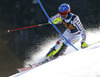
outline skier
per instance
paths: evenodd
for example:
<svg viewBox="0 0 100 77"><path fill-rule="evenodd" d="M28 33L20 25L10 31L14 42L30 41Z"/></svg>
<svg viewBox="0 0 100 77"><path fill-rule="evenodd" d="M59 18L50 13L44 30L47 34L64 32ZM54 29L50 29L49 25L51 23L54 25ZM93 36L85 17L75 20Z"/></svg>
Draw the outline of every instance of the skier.
<svg viewBox="0 0 100 77"><path fill-rule="evenodd" d="M78 16L70 12L70 6L68 4L64 3L60 5L58 11L59 9L59 13L58 13L54 16L51 17L52 22L55 24L59 24L63 23L63 24L66 28L66 29L63 34L63 36L67 39L73 44L80 39L80 35L82 38L81 43L81 47L84 48L88 47L88 44L84 41L86 40L86 36L85 29L84 29L82 24ZM47 59L43 62L46 62L52 59L54 59L58 57L58 56L63 54L67 48L68 47L68 43L66 42L64 38L60 37L57 41L56 43L47 54L46 57Z"/></svg>

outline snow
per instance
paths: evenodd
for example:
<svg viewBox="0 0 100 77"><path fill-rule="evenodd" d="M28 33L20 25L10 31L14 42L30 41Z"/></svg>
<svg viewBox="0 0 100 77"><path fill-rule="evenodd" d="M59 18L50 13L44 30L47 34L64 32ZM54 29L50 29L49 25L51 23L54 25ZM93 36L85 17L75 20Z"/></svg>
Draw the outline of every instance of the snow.
<svg viewBox="0 0 100 77"><path fill-rule="evenodd" d="M21 73L16 74L9 77L100 77L100 42L96 43L94 42L99 41L100 41L100 32L96 31L98 32L93 33L91 31L89 32L89 31L87 32L88 36L87 38L91 38L92 39L87 39L88 42L92 44L92 43L94 44L89 47L85 49L81 49L78 51L76 51L70 47L69 48L68 50L73 51L68 53L67 51L67 55L59 57L58 59L51 61L38 67L34 69L32 69L28 71Z"/></svg>

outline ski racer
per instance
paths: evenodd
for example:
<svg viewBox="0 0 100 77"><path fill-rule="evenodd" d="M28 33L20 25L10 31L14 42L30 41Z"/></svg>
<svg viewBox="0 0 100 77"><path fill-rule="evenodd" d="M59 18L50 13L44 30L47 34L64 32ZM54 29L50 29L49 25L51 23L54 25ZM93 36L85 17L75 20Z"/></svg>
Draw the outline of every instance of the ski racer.
<svg viewBox="0 0 100 77"><path fill-rule="evenodd" d="M85 48L89 46L88 45L85 41L86 40L86 36L85 29L84 29L82 24L78 16L70 12L70 6L68 4L64 3L60 5L58 11L59 9L59 13L58 13L54 16L51 17L51 19L54 24L58 24L63 23L63 24L66 28L66 29L63 34L63 36L73 44L81 38L79 37L82 37L81 44L81 48ZM57 58L58 56L63 54L67 48L68 47L68 43L66 42L64 38L60 37L57 41L56 43L47 54L46 57L47 58L44 62L49 60Z"/></svg>

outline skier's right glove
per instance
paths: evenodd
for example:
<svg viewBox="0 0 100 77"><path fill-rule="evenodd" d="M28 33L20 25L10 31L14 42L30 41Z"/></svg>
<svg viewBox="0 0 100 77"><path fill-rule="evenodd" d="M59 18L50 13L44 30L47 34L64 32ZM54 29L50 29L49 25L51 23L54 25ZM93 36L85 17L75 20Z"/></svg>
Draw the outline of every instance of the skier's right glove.
<svg viewBox="0 0 100 77"><path fill-rule="evenodd" d="M60 18L56 18L53 22L55 24L59 24L57 23L62 22L62 19Z"/></svg>
<svg viewBox="0 0 100 77"><path fill-rule="evenodd" d="M52 21L54 23L52 24L57 24L63 21L62 20L61 18L56 18L56 19ZM52 23L49 21L47 22L51 24Z"/></svg>
<svg viewBox="0 0 100 77"><path fill-rule="evenodd" d="M84 42L81 43L81 48L84 48L89 47L87 46L89 45Z"/></svg>

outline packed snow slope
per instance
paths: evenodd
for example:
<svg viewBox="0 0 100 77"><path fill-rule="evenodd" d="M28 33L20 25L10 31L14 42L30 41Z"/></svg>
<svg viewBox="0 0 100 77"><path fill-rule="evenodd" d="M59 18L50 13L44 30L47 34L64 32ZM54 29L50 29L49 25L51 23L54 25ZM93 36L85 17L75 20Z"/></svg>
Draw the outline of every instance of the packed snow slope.
<svg viewBox="0 0 100 77"><path fill-rule="evenodd" d="M93 35L92 31L89 36L88 34L88 38L91 38L87 41L90 42L91 42L92 45L85 49L80 49L79 47L79 51L74 51L76 50L72 49L73 52L64 56L62 56L54 60L40 66L34 69L32 69L28 71L21 73L11 76L12 77L100 77L100 42L95 42L100 40L100 34L99 32L95 32ZM71 48L68 49L71 50Z"/></svg>

